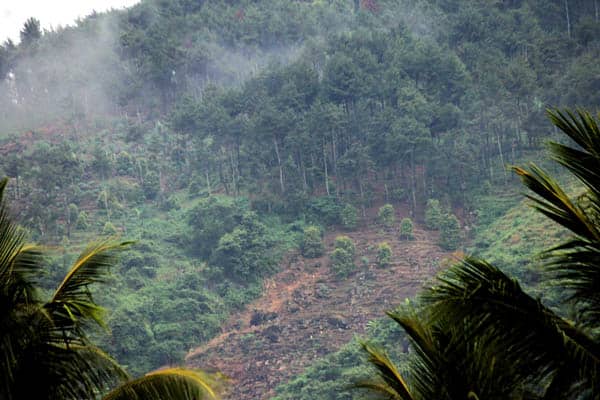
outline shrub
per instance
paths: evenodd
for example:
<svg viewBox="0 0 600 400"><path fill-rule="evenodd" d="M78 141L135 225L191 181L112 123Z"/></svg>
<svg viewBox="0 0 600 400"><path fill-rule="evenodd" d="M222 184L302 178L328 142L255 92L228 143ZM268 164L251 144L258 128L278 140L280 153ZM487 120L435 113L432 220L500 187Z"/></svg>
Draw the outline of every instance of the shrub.
<svg viewBox="0 0 600 400"><path fill-rule="evenodd" d="M353 242L352 239L347 236L342 235L335 238L334 247L337 248L341 248L345 250L349 253L353 255L355 254L355 247Z"/></svg>
<svg viewBox="0 0 600 400"><path fill-rule="evenodd" d="M413 224L411 219L409 218L403 218L401 222L400 229L400 239L411 240L414 238L413 233Z"/></svg>
<svg viewBox="0 0 600 400"><path fill-rule="evenodd" d="M391 248L387 242L383 242L379 244L378 249L376 260L378 267L383 268L388 266L391 262L392 252Z"/></svg>
<svg viewBox="0 0 600 400"><path fill-rule="evenodd" d="M83 230L87 229L89 227L88 216L86 212L84 211L80 211L77 217L76 224L76 229Z"/></svg>
<svg viewBox="0 0 600 400"><path fill-rule="evenodd" d="M314 258L318 257L322 255L324 251L324 247L322 241L321 234L321 230L316 226L309 226L304 229L303 238L301 248L302 255L307 258Z"/></svg>
<svg viewBox="0 0 600 400"><path fill-rule="evenodd" d="M328 226L339 224L340 220L341 208L335 196L323 196L321 197L314 198L307 204L307 211L310 218L320 222Z"/></svg>
<svg viewBox="0 0 600 400"><path fill-rule="evenodd" d="M118 154L116 158L116 162L117 174L122 176L129 175L133 176L135 173L135 165L133 157L126 151L123 151Z"/></svg>
<svg viewBox="0 0 600 400"><path fill-rule="evenodd" d="M438 243L443 249L448 250L454 250L458 248L460 243L461 238L460 231L460 225L458 220L456 216L451 213L443 215L440 227L440 234Z"/></svg>
<svg viewBox="0 0 600 400"><path fill-rule="evenodd" d="M108 235L115 235L117 232L117 230L115 226L110 222L106 222L103 228L103 234Z"/></svg>
<svg viewBox="0 0 600 400"><path fill-rule="evenodd" d="M156 197L160 190L160 183L159 174L154 171L149 171L145 176L142 184L142 188L146 199L151 200Z"/></svg>
<svg viewBox="0 0 600 400"><path fill-rule="evenodd" d="M391 228L395 222L395 211L394 207L390 204L385 204L379 208L378 215L377 217L380 224L387 228Z"/></svg>
<svg viewBox="0 0 600 400"><path fill-rule="evenodd" d="M358 212L357 208L350 204L348 204L341 210L341 221L342 225L345 229L352 230L356 229L358 222Z"/></svg>
<svg viewBox="0 0 600 400"><path fill-rule="evenodd" d="M270 271L275 264L275 260L272 254L272 243L267 236L267 227L260 221L254 212L250 211L243 215L241 223L230 232L221 236L211 256L213 271L217 277L223 276L232 281L245 284L249 284L256 281Z"/></svg>
<svg viewBox="0 0 600 400"><path fill-rule="evenodd" d="M440 227L442 221L443 213L438 199L429 199L426 206L425 213L425 224L428 229L433 230L438 230Z"/></svg>
<svg viewBox="0 0 600 400"><path fill-rule="evenodd" d="M355 251L355 247L351 239L346 236L338 236L335 241L335 248L330 257L330 267L338 277L347 277L356 267L354 263Z"/></svg>

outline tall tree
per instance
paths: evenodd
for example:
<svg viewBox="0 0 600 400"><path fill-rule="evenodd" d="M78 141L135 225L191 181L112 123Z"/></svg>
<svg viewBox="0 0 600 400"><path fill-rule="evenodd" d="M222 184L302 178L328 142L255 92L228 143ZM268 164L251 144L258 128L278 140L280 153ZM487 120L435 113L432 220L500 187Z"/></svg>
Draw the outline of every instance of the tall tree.
<svg viewBox="0 0 600 400"><path fill-rule="evenodd" d="M39 39L42 35L40 21L37 19L32 17L27 19L22 28L20 32L20 39L22 44L27 47Z"/></svg>

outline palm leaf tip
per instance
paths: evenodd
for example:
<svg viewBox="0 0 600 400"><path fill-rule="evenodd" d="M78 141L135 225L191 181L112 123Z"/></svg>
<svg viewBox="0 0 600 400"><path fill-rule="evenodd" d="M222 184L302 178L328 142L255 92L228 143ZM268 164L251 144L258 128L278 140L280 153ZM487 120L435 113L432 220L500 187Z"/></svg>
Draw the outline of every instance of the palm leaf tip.
<svg viewBox="0 0 600 400"><path fill-rule="evenodd" d="M377 371L378 377L381 379L374 381L359 381L354 386L358 388L368 389L383 395L391 399L406 400L412 400L413 398L406 382L399 372L394 364L382 348L372 343L365 341L359 343L368 356L368 360Z"/></svg>

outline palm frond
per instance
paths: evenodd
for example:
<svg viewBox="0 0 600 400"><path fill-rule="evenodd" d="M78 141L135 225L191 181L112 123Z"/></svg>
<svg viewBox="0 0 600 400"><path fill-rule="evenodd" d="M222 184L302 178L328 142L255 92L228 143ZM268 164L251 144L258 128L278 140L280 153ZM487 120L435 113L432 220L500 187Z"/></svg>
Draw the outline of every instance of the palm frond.
<svg viewBox="0 0 600 400"><path fill-rule="evenodd" d="M549 144L553 159L568 169L581 183L586 190L586 194L573 200L562 190L556 181L533 164L528 171L520 168L514 169L527 187L540 197L527 196L535 202L535 208L572 232L575 236L563 243L544 252L544 263L554 284L567 288L570 294L565 298L574 304L578 321L586 328L600 325L600 161L600 130L596 121L590 114L582 111L577 112L550 110L548 113L553 123L581 147L574 148L567 145L556 143Z"/></svg>
<svg viewBox="0 0 600 400"><path fill-rule="evenodd" d="M105 282L110 268L114 264L116 253L132 242L115 242L108 240L92 244L85 249L70 270L54 293L50 301L45 305L45 309L52 315L52 319L59 326L77 326L91 319L101 326L104 326L103 315L103 308L93 301L89 286L93 284Z"/></svg>
<svg viewBox="0 0 600 400"><path fill-rule="evenodd" d="M577 375L579 380L585 380L596 375L600 362L600 346L582 331L524 292L516 281L507 277L498 269L487 262L467 257L463 262L450 268L439 277L441 284L426 291L422 297L423 305L430 311L432 320L442 320L447 326L464 327L462 338L465 342L479 341L487 351L511 370L510 378L515 386L526 385L530 382L541 382L553 375L555 380L564 371Z"/></svg>
<svg viewBox="0 0 600 400"><path fill-rule="evenodd" d="M583 238L600 241L600 233L597 227L589 217L583 208L573 202L556 181L534 164L530 164L528 171L519 167L513 167L513 169L520 177L525 186L537 194L540 198L529 195L525 196L534 202L533 207L540 212L577 235Z"/></svg>
<svg viewBox="0 0 600 400"><path fill-rule="evenodd" d="M19 364L20 369L13 386L13 398L18 399L50 398L65 399L91 399L96 398L98 393L104 392L119 381L127 380L127 375L115 361L99 349L90 345L81 346L42 342L38 342L26 348L20 355ZM35 376L35 384L30 383Z"/></svg>
<svg viewBox="0 0 600 400"><path fill-rule="evenodd" d="M368 362L375 367L381 381L372 380L358 382L355 386L359 388L369 389L382 395L384 398L396 400L416 400L411 394L408 385L402 377L394 364L389 358L383 349L371 343L364 341L360 343L362 348L368 355Z"/></svg>
<svg viewBox="0 0 600 400"><path fill-rule="evenodd" d="M183 400L216 399L217 395L211 386L211 378L201 372L179 368L172 368L153 372L148 374L143 377L127 382L113 390L102 399L105 400L153 400L172 399Z"/></svg>

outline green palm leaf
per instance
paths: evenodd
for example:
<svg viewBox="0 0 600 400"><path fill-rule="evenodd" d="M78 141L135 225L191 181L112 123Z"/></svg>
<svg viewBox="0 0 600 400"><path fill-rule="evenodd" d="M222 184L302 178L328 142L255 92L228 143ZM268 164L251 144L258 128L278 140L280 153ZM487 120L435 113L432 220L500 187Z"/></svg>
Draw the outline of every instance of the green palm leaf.
<svg viewBox="0 0 600 400"><path fill-rule="evenodd" d="M108 240L92 244L87 247L76 261L55 292L52 299L44 306L59 330L71 329L79 326L83 323L91 320L104 327L103 316L103 308L94 302L89 286L93 284L105 282L110 268L114 264L116 253L132 242L115 242Z"/></svg>
<svg viewBox="0 0 600 400"><path fill-rule="evenodd" d="M411 394L408 385L402 377L396 367L382 348L371 343L367 342L361 342L362 349L368 354L368 361L376 368L378 376L381 380L374 380L358 382L355 386L359 388L369 389L380 394L383 398L398 400L412 400L416 399Z"/></svg>
<svg viewBox="0 0 600 400"><path fill-rule="evenodd" d="M171 399L184 400L217 399L216 392L210 387L215 383L206 375L197 371L178 368L171 368L153 372L148 374L143 377L127 382L113 390L102 399L105 400L154 400Z"/></svg>
<svg viewBox="0 0 600 400"><path fill-rule="evenodd" d="M600 130L596 121L590 114L580 111L576 113L553 110L548 113L554 124L579 145L579 149L556 143L550 143L550 149L554 159L569 170L579 181L586 191L584 195L574 200L569 197L555 180L533 164L528 170L514 168L526 186L532 190L538 197L529 196L534 202L534 207L547 216L571 231L575 237L545 252L545 264L553 282L570 290L567 300L575 304L578 319L584 327L597 327L600 323L600 157Z"/></svg>

